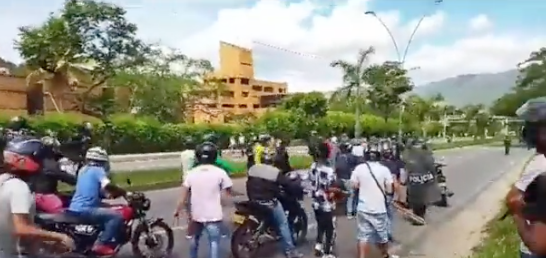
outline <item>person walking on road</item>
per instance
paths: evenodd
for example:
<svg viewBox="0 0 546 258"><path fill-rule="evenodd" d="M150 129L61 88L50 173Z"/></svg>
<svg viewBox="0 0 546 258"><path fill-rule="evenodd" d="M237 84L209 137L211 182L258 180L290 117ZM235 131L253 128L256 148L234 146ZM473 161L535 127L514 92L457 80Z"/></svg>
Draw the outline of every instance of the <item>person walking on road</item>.
<svg viewBox="0 0 546 258"><path fill-rule="evenodd" d="M315 254L318 256L322 255L323 258L335 258L333 251L333 247L335 235L335 217L333 213L336 205L335 198L335 193L331 191L337 181L334 169L329 165L328 158L330 150L326 142L318 145L315 161L311 166L309 172L309 178L311 181L312 189L311 196L313 201L312 205L317 223L317 234L315 248Z"/></svg>
<svg viewBox="0 0 546 258"><path fill-rule="evenodd" d="M384 258L396 258L398 257L389 253L389 218L387 212L387 195L393 193L393 177L389 169L378 162L380 154L377 149L371 147L367 154L367 161L357 166L353 172L351 178L351 182L354 188L359 190L359 199L357 207L357 226L358 258L364 258L372 245L376 245Z"/></svg>
<svg viewBox="0 0 546 258"><path fill-rule="evenodd" d="M350 180L351 174L358 162L358 158L351 153L351 146L349 142L345 142L340 144L340 155L337 157L335 169L336 175L345 185L345 189L347 189L348 193L346 200L346 214L348 219L353 219L356 214L356 208L358 200L356 193L353 189L350 184Z"/></svg>
<svg viewBox="0 0 546 258"><path fill-rule="evenodd" d="M214 144L206 142L197 147L195 156L199 165L191 169L187 174L182 185L182 192L177 206L174 212L174 216L177 221L181 212L187 211L183 209L189 200L191 208L187 215L188 221L188 234L191 240L189 254L189 258L198 258L199 241L204 230L208 235L211 258L220 258L220 241L222 237L223 223L222 195L229 197L233 183L226 172L222 169L214 165L218 154L218 149ZM191 188L191 196L189 195Z"/></svg>

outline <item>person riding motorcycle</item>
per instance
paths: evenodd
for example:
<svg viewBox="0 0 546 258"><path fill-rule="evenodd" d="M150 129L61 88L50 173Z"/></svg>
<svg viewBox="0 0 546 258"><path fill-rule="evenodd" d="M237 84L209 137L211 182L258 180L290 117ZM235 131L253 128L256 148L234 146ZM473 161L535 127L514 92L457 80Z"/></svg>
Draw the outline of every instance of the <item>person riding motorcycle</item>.
<svg viewBox="0 0 546 258"><path fill-rule="evenodd" d="M74 162L79 163L83 163L84 157L87 151L92 145L92 136L93 124L89 122L83 122L77 129L77 133L68 141L62 143L60 147L62 149L62 153L66 156L66 158Z"/></svg>
<svg viewBox="0 0 546 258"><path fill-rule="evenodd" d="M282 173L282 171L273 166L273 157L265 151L261 156L260 162L251 167L248 171L248 175L246 185L246 189L249 200L264 206L271 210L272 221L276 224L278 232L281 238L282 247L287 258L297 258L304 256L296 250L292 235L284 209L278 198L283 190L287 196L295 196L290 193L301 194L303 190L300 184L292 180Z"/></svg>
<svg viewBox="0 0 546 258"><path fill-rule="evenodd" d="M258 137L258 141L254 146L254 151L253 149L254 155L254 164L260 164L265 153L270 153L270 150L267 148L271 139L271 136L267 134L263 134Z"/></svg>
<svg viewBox="0 0 546 258"><path fill-rule="evenodd" d="M61 212L68 202L68 198L59 195L58 188L58 182L60 181L70 185L76 185L76 177L62 170L57 160L60 155L58 149L60 144L56 139L46 136L41 139L44 145L44 148L42 156L42 172L31 179L29 183L31 184L36 194L36 205L38 210L49 213L56 213Z"/></svg>
<svg viewBox="0 0 546 258"><path fill-rule="evenodd" d="M4 220L0 225L0 230L3 234L0 243L0 257L18 257L30 255L39 242L55 242L60 243L70 250L75 248L73 239L65 234L43 230L35 226L33 222L35 213L34 206L33 190L28 182L42 171L41 162L43 154L44 145L42 141L34 137L19 137L7 143L3 151L2 160L2 167L0 177L0 214Z"/></svg>
<svg viewBox="0 0 546 258"><path fill-rule="evenodd" d="M287 149L287 145L286 141L280 141L278 146L276 148L274 156L274 166L280 169L283 173L287 173L292 171L293 170L290 163L290 158Z"/></svg>
<svg viewBox="0 0 546 258"><path fill-rule="evenodd" d="M131 194L113 183L109 178L110 166L108 153L102 147L92 147L85 153L85 164L78 175L73 197L67 211L70 215L79 217L87 221L91 221L97 223L102 224L104 230L99 237L98 241L92 249L98 255L114 255L116 247L110 245L117 236L123 224L123 218L119 212L107 208L103 208L102 200L105 192L112 198L116 198L122 196L130 196Z"/></svg>
<svg viewBox="0 0 546 258"><path fill-rule="evenodd" d="M14 116L16 117L12 117L3 130L2 135L2 142L1 146L3 147L9 141L17 136L30 135L32 134L32 129L29 123L26 118L19 116Z"/></svg>

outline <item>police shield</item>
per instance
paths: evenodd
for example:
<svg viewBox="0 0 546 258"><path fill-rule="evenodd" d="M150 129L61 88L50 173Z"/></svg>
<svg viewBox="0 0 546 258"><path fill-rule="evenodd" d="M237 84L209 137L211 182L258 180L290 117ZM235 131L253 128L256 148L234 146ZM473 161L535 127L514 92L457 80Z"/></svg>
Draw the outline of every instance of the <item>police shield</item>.
<svg viewBox="0 0 546 258"><path fill-rule="evenodd" d="M408 177L406 181L408 185L408 202L411 204L425 205L432 204L439 201L441 198L441 192L436 181L436 177L434 171L434 160L425 151L418 149L412 149L407 152L404 158Z"/></svg>

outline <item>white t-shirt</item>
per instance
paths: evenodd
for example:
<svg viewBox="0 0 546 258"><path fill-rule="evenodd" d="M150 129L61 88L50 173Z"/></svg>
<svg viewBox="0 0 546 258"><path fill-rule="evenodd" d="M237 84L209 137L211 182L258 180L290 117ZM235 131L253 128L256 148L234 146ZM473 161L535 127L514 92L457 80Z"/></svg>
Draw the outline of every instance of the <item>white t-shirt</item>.
<svg viewBox="0 0 546 258"><path fill-rule="evenodd" d="M366 163L358 165L354 170L351 176L351 181L359 186L359 192L357 210L361 212L376 214L387 212L385 204L385 198L382 192L385 192L386 186L393 184L393 177L389 169L378 162L368 162L369 165L372 171L370 172ZM371 174L375 174L374 175L382 189L379 189Z"/></svg>
<svg viewBox="0 0 546 258"><path fill-rule="evenodd" d="M533 159L526 167L524 171L518 180L514 185L518 189L521 191L525 191L527 187L537 176L546 171L546 157L543 155L536 155ZM528 248L521 242L520 246L520 250L524 253L532 254L531 253Z"/></svg>
<svg viewBox="0 0 546 258"><path fill-rule="evenodd" d="M0 177L0 218L2 218L0 221L0 257L4 258L11 257L18 257L19 250L21 252L21 246L18 238L14 236L13 214L28 214L33 219L35 212L35 199L28 186L25 182L17 178L6 179L10 176L7 174L2 174Z"/></svg>
<svg viewBox="0 0 546 258"><path fill-rule="evenodd" d="M221 200L221 194L222 190L232 187L232 181L224 170L213 165L199 165L188 172L183 182L183 186L190 188L191 193L190 202L192 219L197 222L214 222L223 220L223 214Z"/></svg>

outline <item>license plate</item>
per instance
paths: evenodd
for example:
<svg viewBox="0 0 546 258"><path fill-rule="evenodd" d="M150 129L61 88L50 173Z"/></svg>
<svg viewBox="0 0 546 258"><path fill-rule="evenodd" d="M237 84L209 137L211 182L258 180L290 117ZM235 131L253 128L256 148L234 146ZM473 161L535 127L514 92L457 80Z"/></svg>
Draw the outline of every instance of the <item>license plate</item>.
<svg viewBox="0 0 546 258"><path fill-rule="evenodd" d="M246 219L246 217L238 214L234 214L232 219L235 224L243 224Z"/></svg>

